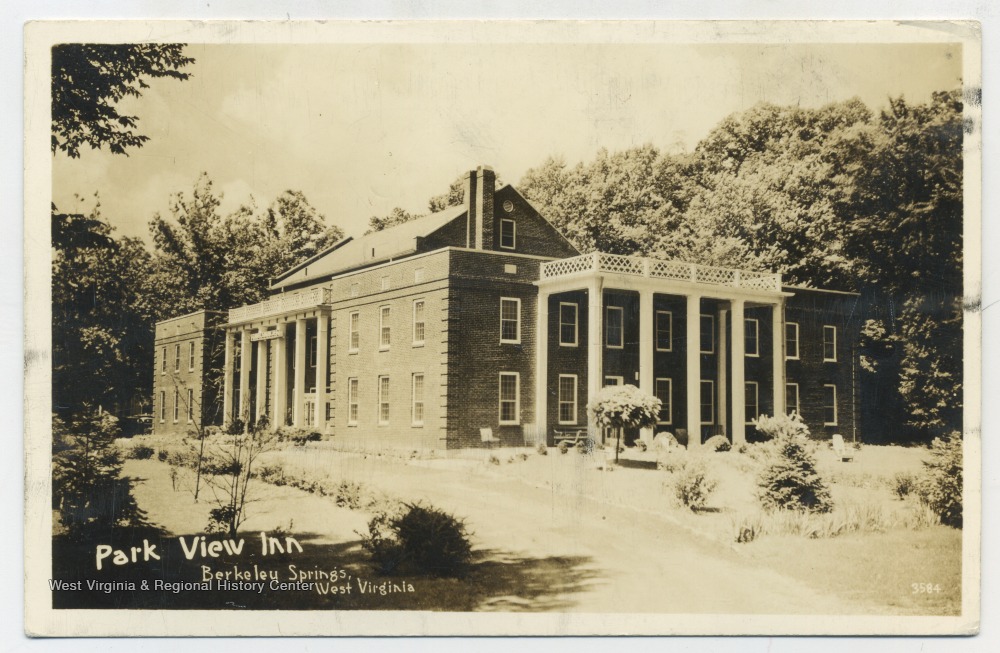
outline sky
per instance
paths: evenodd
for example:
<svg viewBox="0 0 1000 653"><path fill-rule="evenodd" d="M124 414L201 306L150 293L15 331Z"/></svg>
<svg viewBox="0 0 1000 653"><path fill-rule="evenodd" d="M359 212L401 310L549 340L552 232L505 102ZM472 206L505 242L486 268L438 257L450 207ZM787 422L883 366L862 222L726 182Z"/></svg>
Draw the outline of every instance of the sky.
<svg viewBox="0 0 1000 653"><path fill-rule="evenodd" d="M491 165L504 181L516 183L526 171L556 154L571 165L592 159L601 147L612 151L648 143L667 150L691 150L722 118L761 102L816 107L857 96L875 111L885 106L889 97L904 96L909 102L926 102L933 91L955 89L961 82L961 46L945 44L452 44L187 45L186 54L195 58L188 81L153 79L141 98L122 101L120 111L139 117L139 131L151 139L127 157L85 148L77 160L60 153L53 156L53 201L61 211L89 212L99 192L102 213L122 235L148 238L148 221L157 213L168 216L171 193L190 192L201 171L207 173L223 196L223 213L253 200L263 208L285 189L299 190L329 221L354 236L363 232L370 216L387 214L394 206L424 214L429 197L444 192L454 178L479 165Z"/></svg>

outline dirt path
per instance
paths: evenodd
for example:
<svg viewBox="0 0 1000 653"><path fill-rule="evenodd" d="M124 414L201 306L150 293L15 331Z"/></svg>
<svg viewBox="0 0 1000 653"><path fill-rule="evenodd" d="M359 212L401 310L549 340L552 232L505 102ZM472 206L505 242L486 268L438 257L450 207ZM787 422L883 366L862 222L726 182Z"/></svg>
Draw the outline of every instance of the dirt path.
<svg viewBox="0 0 1000 653"><path fill-rule="evenodd" d="M539 488L494 472L488 465L463 461L420 461L408 463L385 458L366 457L303 449L281 453L286 462L310 473L358 481L411 501L422 500L466 518L478 549L487 551L499 574L526 561L551 568L542 581L551 585L546 592L553 609L587 612L624 612L762 614L863 614L863 608L820 593L775 572L758 567L716 542L705 540L668 521L636 510L603 505L598 501ZM488 598L479 610L545 609L545 605L531 605L531 600L515 594ZM581 464L579 474L604 474L603 482L614 483L614 474L592 470Z"/></svg>

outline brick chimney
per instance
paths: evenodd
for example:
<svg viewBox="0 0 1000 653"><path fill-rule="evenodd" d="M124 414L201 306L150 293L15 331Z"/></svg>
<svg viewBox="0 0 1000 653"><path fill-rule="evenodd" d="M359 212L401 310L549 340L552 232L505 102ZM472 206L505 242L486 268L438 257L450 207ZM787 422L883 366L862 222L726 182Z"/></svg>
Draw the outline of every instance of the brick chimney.
<svg viewBox="0 0 1000 653"><path fill-rule="evenodd" d="M490 166L479 166L477 170L466 173L464 187L467 212L467 231L466 246L470 248L494 250L494 199L496 175Z"/></svg>

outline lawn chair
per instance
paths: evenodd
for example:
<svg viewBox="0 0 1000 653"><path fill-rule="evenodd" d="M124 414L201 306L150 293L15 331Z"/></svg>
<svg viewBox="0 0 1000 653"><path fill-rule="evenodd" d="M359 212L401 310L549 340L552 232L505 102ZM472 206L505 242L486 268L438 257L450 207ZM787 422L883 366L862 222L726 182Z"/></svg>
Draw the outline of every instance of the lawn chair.
<svg viewBox="0 0 1000 653"><path fill-rule="evenodd" d="M832 437L832 447L835 453L842 462L846 462L853 461L853 449L846 446L843 437L839 434L834 434Z"/></svg>
<svg viewBox="0 0 1000 653"><path fill-rule="evenodd" d="M480 433L481 441L488 449L492 449L495 444L500 444L501 440L493 435L492 427L487 427L485 428L480 428Z"/></svg>

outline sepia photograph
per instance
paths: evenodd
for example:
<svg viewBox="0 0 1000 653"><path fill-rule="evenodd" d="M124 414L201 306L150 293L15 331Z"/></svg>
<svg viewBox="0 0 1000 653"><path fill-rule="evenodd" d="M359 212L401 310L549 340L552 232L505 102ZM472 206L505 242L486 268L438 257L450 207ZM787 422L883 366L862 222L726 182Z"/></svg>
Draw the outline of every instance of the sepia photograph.
<svg viewBox="0 0 1000 653"><path fill-rule="evenodd" d="M25 612L28 635L489 635L976 634L980 620L980 267L981 121L980 34L977 23L725 22L125 23L36 22L26 26L25 382L26 394Z"/></svg>

